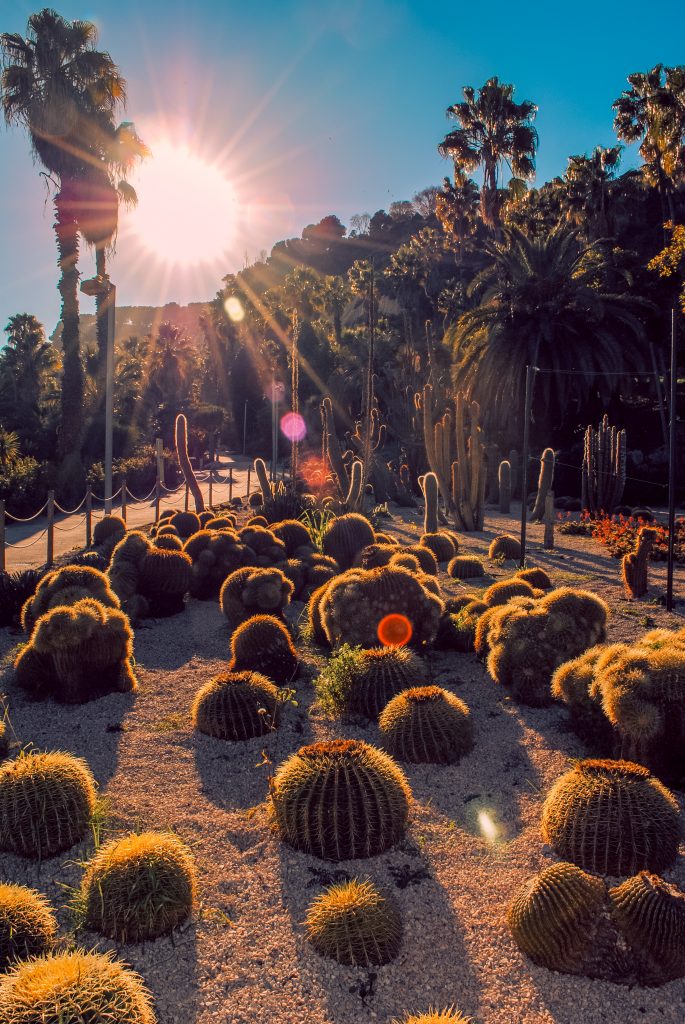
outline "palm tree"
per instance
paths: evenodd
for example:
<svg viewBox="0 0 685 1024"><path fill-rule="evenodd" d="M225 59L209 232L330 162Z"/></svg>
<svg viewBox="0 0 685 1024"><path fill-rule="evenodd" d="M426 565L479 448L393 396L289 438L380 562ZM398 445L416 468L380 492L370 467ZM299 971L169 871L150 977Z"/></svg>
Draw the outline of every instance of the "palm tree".
<svg viewBox="0 0 685 1024"><path fill-rule="evenodd" d="M652 305L615 289L608 283L616 277L616 268L610 265L602 248L596 243L582 246L575 232L560 224L545 237L531 238L518 228L504 228L502 242L492 241L484 247L492 262L473 280L469 292L480 291L480 305L464 313L446 340L452 345L455 361L455 381L459 389L467 388L480 403L492 428L516 430L522 411L522 390L527 364L543 368L537 392L545 413L551 413L557 425L567 413L569 401L586 401L593 387L611 395L617 388L616 372L639 370L643 364L644 326L638 315Z"/></svg>
<svg viewBox="0 0 685 1024"><path fill-rule="evenodd" d="M67 21L49 8L28 18L27 38L9 32L0 36L3 64L0 92L4 117L8 125L21 125L28 131L33 155L45 169L46 177L55 184L55 225L60 273L59 289L62 301L62 321L63 369L59 453L62 459L65 485L77 486L81 477L80 448L82 425L83 374L79 344L78 273L77 265L79 252L77 212L80 186L93 164L87 141L93 127L88 118L88 110L113 111L125 97L125 83L109 54L95 50L97 32L94 25L85 21Z"/></svg>
<svg viewBox="0 0 685 1024"><path fill-rule="evenodd" d="M658 64L648 72L628 75L630 85L612 105L615 112L614 128L619 138L629 143L640 142L639 152L644 161L643 172L647 181L658 189L662 202L663 220L674 221L673 189L685 172L685 66L668 67Z"/></svg>
<svg viewBox="0 0 685 1024"><path fill-rule="evenodd" d="M456 172L471 173L481 167L483 172L483 187L481 195L482 220L497 231L501 222L501 213L498 208L497 193L503 165L507 165L514 177L526 181L534 177L538 135L532 123L537 111L537 106L528 100L518 104L513 100L514 86L498 82L498 77L492 77L478 92L469 86L462 88L464 100L447 108L447 116L458 121L460 127L448 133L438 148L442 156L452 158Z"/></svg>
<svg viewBox="0 0 685 1024"><path fill-rule="evenodd" d="M582 155L570 156L564 179L566 187L565 201L568 219L580 227L589 240L593 241L610 234L607 200L609 185L614 179L620 163L622 147L618 146L607 148L597 146L589 157Z"/></svg>
<svg viewBox="0 0 685 1024"><path fill-rule="evenodd" d="M194 369L197 361L196 353L182 329L169 322L164 322L159 325L155 336L150 339L149 348L150 356L147 369L147 381L146 396L147 404L157 411L164 436L170 436L171 428L176 416L189 401Z"/></svg>
<svg viewBox="0 0 685 1024"><path fill-rule="evenodd" d="M456 260L459 265L462 260L464 242L475 233L477 222L477 214L480 198L478 185L462 171L455 171L455 180L453 185L446 176L443 185L435 200L435 212L446 235L456 243Z"/></svg>
<svg viewBox="0 0 685 1024"><path fill-rule="evenodd" d="M6 344L0 355L0 406L3 423L8 424L20 434L22 441L30 450L38 445L43 431L45 414L49 411L60 364L54 346L46 340L43 326L34 315L24 313L11 316L5 330L8 336Z"/></svg>

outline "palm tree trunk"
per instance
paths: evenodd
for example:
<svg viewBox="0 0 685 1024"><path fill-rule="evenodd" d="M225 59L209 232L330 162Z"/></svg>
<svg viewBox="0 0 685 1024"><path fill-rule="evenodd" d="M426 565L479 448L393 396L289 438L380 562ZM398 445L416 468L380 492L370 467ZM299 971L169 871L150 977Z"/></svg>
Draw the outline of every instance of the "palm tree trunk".
<svg viewBox="0 0 685 1024"><path fill-rule="evenodd" d="M109 295L105 293L99 293L95 295L96 313L96 334L97 352L96 375L96 409L98 414L104 409L106 378L108 332L108 309ZM96 274L100 277L106 276L106 256L104 246L98 245L96 249Z"/></svg>
<svg viewBox="0 0 685 1024"><path fill-rule="evenodd" d="M63 369L61 395L61 419L58 440L58 453L61 460L77 457L80 462L80 446L82 430L84 380L80 352L78 286L79 273L77 267L79 253L77 221L69 197L70 185L64 182L54 201L56 216L54 227L56 235L58 251L58 263L61 273L58 289L62 300L61 314L62 324Z"/></svg>

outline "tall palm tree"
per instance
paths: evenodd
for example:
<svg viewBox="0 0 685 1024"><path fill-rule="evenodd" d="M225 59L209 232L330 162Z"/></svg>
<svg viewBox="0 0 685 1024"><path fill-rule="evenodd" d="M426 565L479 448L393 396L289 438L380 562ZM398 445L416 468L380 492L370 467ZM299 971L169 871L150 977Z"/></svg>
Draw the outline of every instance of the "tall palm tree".
<svg viewBox="0 0 685 1024"><path fill-rule="evenodd" d="M576 232L561 224L544 237L531 238L518 228L504 228L502 242L491 241L484 247L492 262L472 281L470 292L480 292L480 305L464 313L448 337L455 359L455 382L460 389L466 387L481 404L492 427L514 430L522 412L522 391L527 364L543 368L536 394L541 395L545 413L552 413L557 426L561 422L571 401L585 401L594 386L611 395L617 388L616 372L639 370L643 364L644 327L639 314L652 305L613 288L617 270L608 264L604 251L597 243L581 245Z"/></svg>
<svg viewBox="0 0 685 1024"><path fill-rule="evenodd" d="M477 92L470 86L462 88L464 100L447 108L447 116L459 122L460 127L448 133L438 148L442 156L452 158L456 171L471 173L481 167L483 174L483 187L481 195L481 209L484 222L498 231L501 221L501 212L498 207L497 194L503 166L507 165L515 179L529 180L534 177L538 135L532 124L538 107L530 101L514 102L514 85L500 83L498 77L492 77Z"/></svg>
<svg viewBox="0 0 685 1024"><path fill-rule="evenodd" d="M94 25L85 21L67 21L50 8L29 16L26 39L19 34L5 33L0 36L3 64L0 89L3 112L7 125L22 125L28 132L34 157L43 167L47 178L55 184L55 226L60 274L59 289L62 301L62 319L63 371L59 444L66 484L70 477L73 487L81 474L80 447L82 423L83 373L79 343L78 272L77 265L79 252L77 207L80 186L93 163L88 141L92 126L87 114L94 109L113 111L125 97L125 83L109 54L96 50L97 32Z"/></svg>
<svg viewBox="0 0 685 1024"><path fill-rule="evenodd" d="M480 196L477 184L462 171L455 171L455 179L453 185L448 177L444 178L443 186L435 199L435 213L446 235L456 243L456 262L461 265L464 242L475 233Z"/></svg>
<svg viewBox="0 0 685 1024"><path fill-rule="evenodd" d="M50 410L60 364L58 356L53 345L46 340L44 328L35 316L24 313L11 316L5 330L8 339L0 354L0 419L20 434L23 445L31 452L38 446L43 429L45 414Z"/></svg>
<svg viewBox="0 0 685 1024"><path fill-rule="evenodd" d="M564 178L566 188L565 201L568 219L584 230L588 240L593 241L610 234L610 228L607 205L607 199L610 182L614 180L620 163L622 147L618 146L606 148L597 146L589 157L582 155L570 156Z"/></svg>
<svg viewBox="0 0 685 1024"><path fill-rule="evenodd" d="M639 151L644 161L643 172L647 181L658 189L662 202L663 220L674 220L673 194L675 185L682 180L685 173L685 66L668 67L658 64L648 72L631 74L627 77L630 85L612 105L615 112L614 128L619 138L629 143L640 142Z"/></svg>

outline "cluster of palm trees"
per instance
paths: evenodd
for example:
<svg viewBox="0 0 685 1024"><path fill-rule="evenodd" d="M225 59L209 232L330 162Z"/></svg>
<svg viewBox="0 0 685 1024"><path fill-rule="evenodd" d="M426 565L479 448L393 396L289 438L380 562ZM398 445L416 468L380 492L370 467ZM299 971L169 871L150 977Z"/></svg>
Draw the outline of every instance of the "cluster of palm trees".
<svg viewBox="0 0 685 1024"><path fill-rule="evenodd" d="M0 35L1 64L0 99L6 124L22 126L27 131L33 155L53 190L62 320L62 375L58 443L63 495L80 490L84 477L81 455L84 376L79 338L78 265L80 238L96 248L97 272L104 278L106 271L106 253L116 234L119 204L135 202L135 193L124 177L134 162L148 154L132 123L117 124L117 116L126 101L126 82L108 52L98 50L96 26L86 21L69 21L47 8L29 17L26 36L9 32ZM97 377L99 390L103 387L106 340L106 327L101 295L98 310L99 371Z"/></svg>

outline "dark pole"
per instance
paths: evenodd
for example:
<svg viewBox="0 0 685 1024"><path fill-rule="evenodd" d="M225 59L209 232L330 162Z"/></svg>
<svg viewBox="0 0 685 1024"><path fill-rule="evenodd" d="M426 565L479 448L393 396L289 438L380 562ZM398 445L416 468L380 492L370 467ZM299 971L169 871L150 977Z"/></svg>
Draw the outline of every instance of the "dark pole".
<svg viewBox="0 0 685 1024"><path fill-rule="evenodd" d="M525 567L527 517L527 492L528 470L530 438L530 421L532 398L532 388L536 367L528 365L526 369L526 378L525 401L523 445L521 475L521 522L520 543L521 549L520 566Z"/></svg>
<svg viewBox="0 0 685 1024"><path fill-rule="evenodd" d="M666 607L669 612L673 610L673 579L675 532L676 439L677 369L677 351L676 310L673 308L671 319L671 356L669 413L670 417L669 430L669 498L668 521L669 536L668 545L667 585L667 594Z"/></svg>

